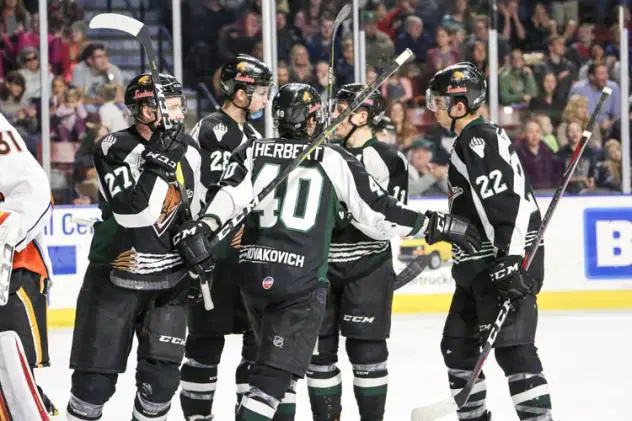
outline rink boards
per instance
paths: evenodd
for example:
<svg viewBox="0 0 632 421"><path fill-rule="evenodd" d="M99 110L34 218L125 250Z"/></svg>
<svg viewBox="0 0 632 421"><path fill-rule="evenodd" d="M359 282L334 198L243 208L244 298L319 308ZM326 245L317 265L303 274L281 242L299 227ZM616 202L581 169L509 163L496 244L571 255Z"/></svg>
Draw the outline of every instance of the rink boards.
<svg viewBox="0 0 632 421"><path fill-rule="evenodd" d="M632 196L569 196L560 201L545 237L546 253L546 275L543 289L539 296L540 309L609 309L632 308ZM82 220L99 218L98 208L90 206L57 206L54 211L46 231L49 252L53 266L54 286L50 289L50 326L67 326L73 323L76 299L87 264L87 259L92 233L91 226L81 224ZM401 271L412 258L421 253L435 253L439 267L426 269L420 276L396 292L393 310L401 313L446 312L455 283L450 276L449 245L443 244L429 246L420 238L393 239L394 264L397 272ZM447 198L411 198L409 205L417 209L447 210ZM538 203L543 214L550 202L550 197L538 197Z"/></svg>

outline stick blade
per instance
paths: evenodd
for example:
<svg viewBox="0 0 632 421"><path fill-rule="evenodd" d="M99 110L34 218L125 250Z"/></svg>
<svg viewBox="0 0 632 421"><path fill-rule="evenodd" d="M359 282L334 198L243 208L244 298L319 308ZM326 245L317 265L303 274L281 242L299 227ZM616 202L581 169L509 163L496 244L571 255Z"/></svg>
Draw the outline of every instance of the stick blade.
<svg viewBox="0 0 632 421"><path fill-rule="evenodd" d="M334 23L334 27L336 27L340 25L343 21L347 19L350 14L351 10L351 5L347 2L340 10L336 18Z"/></svg>
<svg viewBox="0 0 632 421"><path fill-rule="evenodd" d="M125 32L135 37L136 37L143 27L143 23L133 18L121 14L111 13L102 13L94 16L90 21L89 26L92 29L113 29Z"/></svg>
<svg viewBox="0 0 632 421"><path fill-rule="evenodd" d="M413 409L411 416L411 421L433 421L455 412L459 408L453 399L446 399L446 400Z"/></svg>

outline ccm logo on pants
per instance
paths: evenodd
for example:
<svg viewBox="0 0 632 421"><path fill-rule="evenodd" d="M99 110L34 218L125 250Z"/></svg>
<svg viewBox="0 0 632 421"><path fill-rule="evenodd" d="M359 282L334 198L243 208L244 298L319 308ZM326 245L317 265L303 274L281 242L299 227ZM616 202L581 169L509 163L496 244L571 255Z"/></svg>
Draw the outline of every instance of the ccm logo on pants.
<svg viewBox="0 0 632 421"><path fill-rule="evenodd" d="M163 335L160 335L159 340L161 342L170 343L183 346L186 344L185 343L184 339L180 338Z"/></svg>
<svg viewBox="0 0 632 421"><path fill-rule="evenodd" d="M347 322L358 323L367 323L372 324L374 321L375 317L356 316L348 315L344 314L346 315L343 315L343 320Z"/></svg>

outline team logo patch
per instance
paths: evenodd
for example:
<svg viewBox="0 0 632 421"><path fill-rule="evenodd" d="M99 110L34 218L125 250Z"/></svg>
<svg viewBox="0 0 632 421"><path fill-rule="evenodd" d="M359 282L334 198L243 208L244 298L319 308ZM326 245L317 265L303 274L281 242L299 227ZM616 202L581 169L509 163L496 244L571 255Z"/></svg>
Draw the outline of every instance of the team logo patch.
<svg viewBox="0 0 632 421"><path fill-rule="evenodd" d="M464 80L466 76L464 72L460 71L456 71L452 74L451 79L451 81L455 82Z"/></svg>
<svg viewBox="0 0 632 421"><path fill-rule="evenodd" d="M152 82L151 76L149 75L143 75L145 76L141 76L138 80L138 84L141 85L150 85Z"/></svg>
<svg viewBox="0 0 632 421"><path fill-rule="evenodd" d="M302 98L304 103L308 103L311 102L313 97L312 96L308 91L305 91Z"/></svg>
<svg viewBox="0 0 632 421"><path fill-rule="evenodd" d="M226 133L227 133L228 129L223 123L218 123L212 129L218 143L222 141L222 139Z"/></svg>
<svg viewBox="0 0 632 421"><path fill-rule="evenodd" d="M263 279L262 284L263 289L268 290L273 286L274 282L274 281L273 277L269 276L268 276Z"/></svg>
<svg viewBox="0 0 632 421"><path fill-rule="evenodd" d="M246 62L241 62L236 65L236 69L240 72L245 72L248 68L248 63Z"/></svg>
<svg viewBox="0 0 632 421"><path fill-rule="evenodd" d="M284 338L280 336L275 336L273 339L273 345L278 348L283 348L284 344Z"/></svg>
<svg viewBox="0 0 632 421"><path fill-rule="evenodd" d="M469 145L470 149L477 155L481 158L485 157L484 156L485 142L483 139L477 137L473 137L470 142Z"/></svg>
<svg viewBox="0 0 632 421"><path fill-rule="evenodd" d="M116 138L110 134L101 141L101 146L103 153L105 157L108 153L109 149L115 144L116 140Z"/></svg>
<svg viewBox="0 0 632 421"><path fill-rule="evenodd" d="M180 193L174 185L170 185L166 196L164 200L160 216L153 226L157 235L160 236L164 233L174 219L177 210L181 203L181 198Z"/></svg>

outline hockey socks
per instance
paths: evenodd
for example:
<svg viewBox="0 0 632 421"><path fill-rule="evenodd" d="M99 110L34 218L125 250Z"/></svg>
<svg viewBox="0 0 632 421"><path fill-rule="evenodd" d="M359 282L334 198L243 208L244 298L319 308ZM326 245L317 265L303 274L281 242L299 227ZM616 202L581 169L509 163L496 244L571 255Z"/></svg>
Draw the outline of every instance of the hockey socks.
<svg viewBox="0 0 632 421"><path fill-rule="evenodd" d="M141 396L138 392L134 401L134 405L132 421L165 421L170 408L170 402L157 403L151 402Z"/></svg>
<svg viewBox="0 0 632 421"><path fill-rule="evenodd" d="M520 373L507 376L510 391L517 415L521 421L548 421L552 420L551 401L547 381L542 373L530 374L532 373Z"/></svg>
<svg viewBox="0 0 632 421"><path fill-rule="evenodd" d="M361 421L381 421L383 418L387 392L388 380L388 371L386 362L371 364L353 364L354 382L354 392L360 414Z"/></svg>
<svg viewBox="0 0 632 421"><path fill-rule="evenodd" d="M489 418L486 408L486 387L484 374L482 372L473 387L472 392L466 404L462 408L457 411L458 419L472 421L485 421ZM473 372L469 370L453 369L448 369L448 375L451 391L453 396L460 392Z"/></svg>
<svg viewBox="0 0 632 421"><path fill-rule="evenodd" d="M249 383L250 373L253 362L242 359L236 369L235 375L237 399L236 408L238 408L242 399L244 395L246 395L250 388Z"/></svg>
<svg viewBox="0 0 632 421"><path fill-rule="evenodd" d="M273 419L276 411L279 406L279 401L273 397L258 389L253 387L243 398L237 412L236 421L269 421Z"/></svg>
<svg viewBox="0 0 632 421"><path fill-rule="evenodd" d="M103 405L98 405L87 402L80 399L71 394L67 407L67 421L100 421L102 416Z"/></svg>
<svg viewBox="0 0 632 421"><path fill-rule="evenodd" d="M183 413L187 419L193 416L197 416L210 417L212 410L213 399L216 388L217 376L217 366L204 364L192 359L188 359L181 368L181 383L180 400Z"/></svg>
<svg viewBox="0 0 632 421"><path fill-rule="evenodd" d="M310 364L306 373L308 390L314 421L337 421L340 419L341 407L342 383L340 371L335 364L329 365L322 365Z"/></svg>
<svg viewBox="0 0 632 421"><path fill-rule="evenodd" d="M293 380L288 388L288 389L280 403L275 414L272 421L293 421L295 416L296 410L296 380Z"/></svg>

